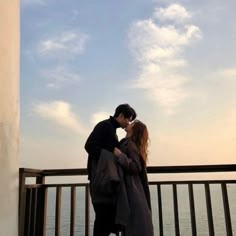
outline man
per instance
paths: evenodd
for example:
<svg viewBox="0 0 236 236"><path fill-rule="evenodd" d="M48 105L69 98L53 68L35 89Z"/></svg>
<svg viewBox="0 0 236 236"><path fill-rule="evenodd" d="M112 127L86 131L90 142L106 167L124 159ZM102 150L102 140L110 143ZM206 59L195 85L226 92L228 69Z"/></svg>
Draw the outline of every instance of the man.
<svg viewBox="0 0 236 236"><path fill-rule="evenodd" d="M114 154L119 147L119 143L116 131L117 128L126 128L128 124L136 118L136 113L134 109L127 104L122 104L117 107L115 111L114 116L110 116L110 118L102 121L97 124L88 138L85 144L85 149L88 153L88 162L87 166L88 172L88 178L90 181L90 190L92 194L92 186L91 183L94 175L100 154L102 149L106 149ZM115 212L115 204L110 202L100 203L93 203L93 197L91 193L93 205L95 212L95 218L93 236L107 236L114 230Z"/></svg>

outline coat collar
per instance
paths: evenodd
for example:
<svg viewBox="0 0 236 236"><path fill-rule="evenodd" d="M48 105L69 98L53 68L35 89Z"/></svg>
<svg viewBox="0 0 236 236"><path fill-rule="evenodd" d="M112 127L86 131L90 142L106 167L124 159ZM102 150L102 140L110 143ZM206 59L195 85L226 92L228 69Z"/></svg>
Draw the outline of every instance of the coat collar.
<svg viewBox="0 0 236 236"><path fill-rule="evenodd" d="M113 116L110 116L109 120L110 120L112 125L115 129L121 127L120 125Z"/></svg>

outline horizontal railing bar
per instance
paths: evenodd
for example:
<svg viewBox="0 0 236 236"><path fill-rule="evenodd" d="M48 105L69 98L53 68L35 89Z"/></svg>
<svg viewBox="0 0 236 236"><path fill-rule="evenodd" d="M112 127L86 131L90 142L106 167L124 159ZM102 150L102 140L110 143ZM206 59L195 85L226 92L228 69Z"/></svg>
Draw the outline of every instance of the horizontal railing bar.
<svg viewBox="0 0 236 236"><path fill-rule="evenodd" d="M207 183L212 184L236 184L236 180L196 180L192 181L149 181L149 185L171 185L175 184L179 185L196 184L203 184ZM64 184L27 184L26 183L25 188L29 189L32 188L40 188L43 186L50 188L55 187L73 187L71 186L80 187L84 187L90 184L88 183L66 183Z"/></svg>
<svg viewBox="0 0 236 236"><path fill-rule="evenodd" d="M25 187L27 189L38 188L40 188L46 185L42 184L26 184Z"/></svg>
<svg viewBox="0 0 236 236"><path fill-rule="evenodd" d="M27 177L35 177L42 176L43 172L43 170L35 169L25 168L21 168L20 167L19 172L24 174L26 178Z"/></svg>
<svg viewBox="0 0 236 236"><path fill-rule="evenodd" d="M187 173L208 172L236 172L236 164L226 164L222 165L196 165L174 166L148 166L146 171L150 174L162 174L183 173ZM20 171L24 173L27 177L32 176L30 177L42 175L43 176L64 176L83 175L88 175L87 170L86 168L74 169L49 169L41 170L25 168L20 168Z"/></svg>
<svg viewBox="0 0 236 236"><path fill-rule="evenodd" d="M69 184L45 184L45 186L50 188L51 187L85 187L90 184L88 183L75 183L77 184L73 183L74 184L67 183Z"/></svg>
<svg viewBox="0 0 236 236"><path fill-rule="evenodd" d="M21 168L19 169L20 173L25 173L23 174L27 177L47 176L65 176L82 175L87 175L88 173L86 168L70 169L47 169L43 170L37 169L23 168Z"/></svg>
<svg viewBox="0 0 236 236"><path fill-rule="evenodd" d="M236 164L227 164L225 165L197 165L179 166L151 166L147 167L147 172L150 173L156 173L154 174L161 173L185 173L204 172L231 172L236 171Z"/></svg>
<svg viewBox="0 0 236 236"><path fill-rule="evenodd" d="M185 184L183 185L188 184L203 184L207 183L212 184L220 184L224 183L229 184L236 184L236 180L196 180L192 181L191 179L191 181L185 180L187 181L183 180L185 181L149 181L149 185L158 185L156 184L164 185L180 184L179 185Z"/></svg>
<svg viewBox="0 0 236 236"><path fill-rule="evenodd" d="M21 172L28 173L42 173L42 170L38 169L30 168L19 168Z"/></svg>
<svg viewBox="0 0 236 236"><path fill-rule="evenodd" d="M90 183L68 183L64 184L27 184L26 183L25 188L29 189L32 188L41 188L42 186L50 188L53 187L70 187L74 186L75 187L84 187L88 185Z"/></svg>
<svg viewBox="0 0 236 236"><path fill-rule="evenodd" d="M78 169L49 169L43 170L43 175L46 176L63 176L80 175L87 175L88 173L86 168L82 168Z"/></svg>

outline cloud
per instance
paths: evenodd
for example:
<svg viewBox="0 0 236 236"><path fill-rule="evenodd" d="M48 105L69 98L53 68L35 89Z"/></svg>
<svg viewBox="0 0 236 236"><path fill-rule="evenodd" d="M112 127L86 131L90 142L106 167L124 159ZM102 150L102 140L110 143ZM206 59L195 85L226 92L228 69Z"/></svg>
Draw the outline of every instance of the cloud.
<svg viewBox="0 0 236 236"><path fill-rule="evenodd" d="M50 70L45 70L41 72L42 76L47 80L47 88L52 89L58 89L65 86L65 85L74 83L78 81L79 80L79 76L78 73L74 73L69 71L65 67L59 66L55 68Z"/></svg>
<svg viewBox="0 0 236 236"><path fill-rule="evenodd" d="M81 124L78 118L72 111L71 109L71 105L69 103L62 101L51 101L53 102L43 103L43 102L33 106L33 111L41 117L50 121L54 122L62 127L66 128L80 134L84 134L85 133L85 129Z"/></svg>
<svg viewBox="0 0 236 236"><path fill-rule="evenodd" d="M157 103L168 113L173 113L178 106L189 96L188 91L183 87L190 79L184 74L184 68L189 64L184 57L184 50L194 42L202 38L201 30L197 26L190 24L177 25L173 24L164 24L156 23L154 18L135 21L131 26L129 32L129 48L134 57L138 67L138 72L137 79L133 81L132 87L143 89L149 98ZM157 13L161 13L160 17L170 19L177 21L178 16L181 12L185 12L184 18L190 18L190 15L184 7L179 5L172 5L166 8L157 8L155 14L156 18Z"/></svg>
<svg viewBox="0 0 236 236"><path fill-rule="evenodd" d="M101 121L105 119L108 119L110 115L108 112L98 112L93 114L91 119L91 123L95 125L96 124Z"/></svg>
<svg viewBox="0 0 236 236"><path fill-rule="evenodd" d="M80 32L78 31L66 31L68 32L63 32L58 34L58 35L48 38L45 39L39 42L39 53L43 55L48 55L56 57L60 56L60 57L77 55L83 53L84 49L85 49L85 45L88 39L88 35Z"/></svg>
<svg viewBox="0 0 236 236"><path fill-rule="evenodd" d="M191 14L182 6L178 4L172 4L166 8L156 8L154 12L153 17L158 19L162 21L166 21L183 22L188 20L191 18Z"/></svg>

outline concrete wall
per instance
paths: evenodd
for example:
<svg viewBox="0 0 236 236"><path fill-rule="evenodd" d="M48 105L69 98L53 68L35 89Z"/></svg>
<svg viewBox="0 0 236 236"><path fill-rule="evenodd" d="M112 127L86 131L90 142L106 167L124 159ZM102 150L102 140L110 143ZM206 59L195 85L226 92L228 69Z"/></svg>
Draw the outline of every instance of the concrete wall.
<svg viewBox="0 0 236 236"><path fill-rule="evenodd" d="M20 21L19 18L19 0L0 0L0 235L9 236L14 236L18 235L18 171L19 137L19 56L19 25Z"/></svg>

